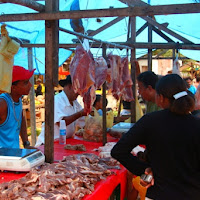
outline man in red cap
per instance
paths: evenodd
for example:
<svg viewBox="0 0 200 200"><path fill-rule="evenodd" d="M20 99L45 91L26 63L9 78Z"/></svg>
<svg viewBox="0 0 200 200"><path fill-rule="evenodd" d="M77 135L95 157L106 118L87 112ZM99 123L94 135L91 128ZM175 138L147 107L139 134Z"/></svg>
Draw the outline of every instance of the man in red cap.
<svg viewBox="0 0 200 200"><path fill-rule="evenodd" d="M34 70L30 71L23 68L24 67L17 66L13 66L12 80L11 93L2 93L0 96L0 147L13 148L19 148L19 135L20 135L23 142L24 148L32 148L28 140L27 129L25 119L23 115L22 108L22 101L21 99L22 95L28 95L32 85L29 80L32 76L34 72Z"/></svg>

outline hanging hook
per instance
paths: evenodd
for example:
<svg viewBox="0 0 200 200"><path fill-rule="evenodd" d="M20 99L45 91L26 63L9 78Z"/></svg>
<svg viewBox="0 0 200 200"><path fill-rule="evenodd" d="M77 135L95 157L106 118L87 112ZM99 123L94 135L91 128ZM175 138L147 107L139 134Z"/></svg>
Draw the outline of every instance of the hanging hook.
<svg viewBox="0 0 200 200"><path fill-rule="evenodd" d="M98 53L100 49L101 48L103 43L102 44L102 40L101 43L97 51L96 56L97 57L98 57Z"/></svg>
<svg viewBox="0 0 200 200"><path fill-rule="evenodd" d="M176 45L176 52L178 55L179 51L179 42L177 42Z"/></svg>
<svg viewBox="0 0 200 200"><path fill-rule="evenodd" d="M83 44L79 36L77 36L78 39L81 45L83 46Z"/></svg>
<svg viewBox="0 0 200 200"><path fill-rule="evenodd" d="M91 43L90 48L91 49L94 42L92 39Z"/></svg>
<svg viewBox="0 0 200 200"><path fill-rule="evenodd" d="M108 42L106 45L106 49L108 50L110 46L110 44ZM112 54L111 50L108 54Z"/></svg>
<svg viewBox="0 0 200 200"><path fill-rule="evenodd" d="M116 44L115 43L112 51L112 55L113 53L116 48Z"/></svg>
<svg viewBox="0 0 200 200"><path fill-rule="evenodd" d="M122 53L119 48L116 48L119 55L120 57L122 54Z"/></svg>

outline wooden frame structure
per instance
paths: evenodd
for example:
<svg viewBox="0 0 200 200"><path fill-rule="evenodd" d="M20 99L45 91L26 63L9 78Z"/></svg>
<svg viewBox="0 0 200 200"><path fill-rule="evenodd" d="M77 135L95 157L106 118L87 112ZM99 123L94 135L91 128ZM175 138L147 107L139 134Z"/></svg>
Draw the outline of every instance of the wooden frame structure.
<svg viewBox="0 0 200 200"><path fill-rule="evenodd" d="M116 45L121 45L128 46L131 50L131 61L132 67L131 74L134 81L135 79L135 68L133 60L136 59L136 48L148 48L148 67L151 71L152 59L152 48L173 49L177 49L177 44L164 33L167 33L183 42L179 44L179 49L185 49L200 50L200 44L195 44L169 29L164 25L156 22L153 17L155 15L175 14L196 13L200 13L200 3L182 4L155 6L150 6L140 0L118 0L129 6L126 8L116 8L96 10L66 11L59 11L59 0L45 0L45 6L37 3L37 0L0 0L0 3L11 3L26 6L40 13L28 14L14 14L10 15L0 14L0 22L17 21L22 21L45 20L45 45L41 44L34 44L24 43L20 46L28 48L31 52L31 47L45 47L45 104L45 150L46 162L54 162L54 86L56 86L58 82L58 48L75 48L77 44L59 44L58 34L59 30L67 32L68 30L59 29L59 19L70 19L106 17L113 17L117 16L117 18L98 29L89 33L91 40L93 36L115 24L125 17L129 16L129 29L127 35L127 42L121 43L110 44L110 47L116 47ZM148 26L148 43L136 43L136 36L142 32ZM159 43L152 43L152 31L154 31L166 40L167 44ZM140 17L147 21L136 33L136 16ZM135 121L135 106L133 102L132 107L132 121ZM92 46L99 48L99 46L102 41L95 41ZM103 45L103 56L105 56L106 45ZM136 92L135 83L133 86L133 91ZM31 105L31 111L33 111L35 105ZM103 93L105 97L105 86L104 84ZM31 57L29 65L31 68ZM105 121L103 127L105 132ZM104 111L104 119L105 117L105 109ZM83 34L82 37L86 37ZM106 140L104 136L104 142Z"/></svg>

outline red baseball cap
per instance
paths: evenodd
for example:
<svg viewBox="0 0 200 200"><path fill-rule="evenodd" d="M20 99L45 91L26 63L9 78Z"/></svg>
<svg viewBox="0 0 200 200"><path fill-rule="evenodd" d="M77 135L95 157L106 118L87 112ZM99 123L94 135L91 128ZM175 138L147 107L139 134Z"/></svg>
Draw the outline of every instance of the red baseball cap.
<svg viewBox="0 0 200 200"><path fill-rule="evenodd" d="M30 71L20 66L13 66L12 78L12 82L14 82L20 80L27 80L31 78L35 70L36 69L34 69Z"/></svg>

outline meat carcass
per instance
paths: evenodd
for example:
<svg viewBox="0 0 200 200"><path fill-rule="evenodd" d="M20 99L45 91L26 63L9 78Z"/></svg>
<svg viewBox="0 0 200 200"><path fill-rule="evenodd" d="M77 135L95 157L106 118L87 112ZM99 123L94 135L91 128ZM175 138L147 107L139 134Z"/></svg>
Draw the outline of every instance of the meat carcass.
<svg viewBox="0 0 200 200"><path fill-rule="evenodd" d="M95 91L96 89L94 85L92 85L88 90L85 94L84 92L83 98L84 106L84 110L85 112L90 113L92 110L92 106L96 98L96 94Z"/></svg>
<svg viewBox="0 0 200 200"><path fill-rule="evenodd" d="M75 55L72 60L69 67L70 72L72 80L72 84L75 92L79 93L82 96L86 93L91 86L94 85L95 81L95 63L93 57L91 53L84 50L84 48L80 45L78 45L75 52Z"/></svg>
<svg viewBox="0 0 200 200"><path fill-rule="evenodd" d="M122 70L122 76L120 90L122 95L122 99L126 101L130 101L129 102L134 100L133 95L132 86L133 84L130 74L128 61L128 57L123 57L121 60L122 68L121 66Z"/></svg>
<svg viewBox="0 0 200 200"><path fill-rule="evenodd" d="M108 55L109 64L110 64L111 73L111 77L112 81L109 87L110 87L112 93L114 97L115 97L118 101L121 95L120 90L121 80L122 72L122 68L123 66L121 64L121 57L116 55L110 55L112 54Z"/></svg>
<svg viewBox="0 0 200 200"><path fill-rule="evenodd" d="M121 83L120 88L121 86L121 90L126 87L128 86L132 86L133 84L130 74L128 62L128 57L123 57L121 60L121 66L122 64L121 68L122 70Z"/></svg>
<svg viewBox="0 0 200 200"><path fill-rule="evenodd" d="M97 89L100 89L103 84L106 80L107 76L107 72L108 68L106 61L103 57L97 57L99 58L95 59L95 85Z"/></svg>

